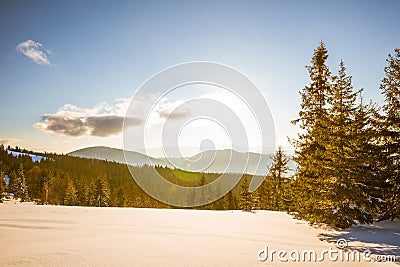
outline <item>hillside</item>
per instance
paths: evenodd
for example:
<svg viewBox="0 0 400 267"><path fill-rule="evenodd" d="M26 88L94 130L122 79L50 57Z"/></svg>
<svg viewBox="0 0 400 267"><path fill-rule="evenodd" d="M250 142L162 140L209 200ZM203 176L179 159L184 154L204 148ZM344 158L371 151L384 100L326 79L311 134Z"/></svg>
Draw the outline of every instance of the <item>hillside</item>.
<svg viewBox="0 0 400 267"><path fill-rule="evenodd" d="M66 155L84 158L90 158L102 160L114 161L120 163L126 163L125 158L123 150L119 149L101 146L94 147L89 147L81 149L69 153ZM152 165L169 166L165 161L151 157L145 155L137 152L131 151L127 151L125 155L127 156L126 161L133 166Z"/></svg>

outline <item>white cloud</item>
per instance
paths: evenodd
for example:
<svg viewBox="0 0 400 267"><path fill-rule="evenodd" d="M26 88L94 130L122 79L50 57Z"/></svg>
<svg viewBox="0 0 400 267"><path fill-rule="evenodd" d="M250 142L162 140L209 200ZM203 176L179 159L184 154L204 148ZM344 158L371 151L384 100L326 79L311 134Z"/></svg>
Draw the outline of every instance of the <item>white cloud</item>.
<svg viewBox="0 0 400 267"><path fill-rule="evenodd" d="M45 65L52 65L47 55L51 55L51 54L50 50L44 48L42 44L38 42L29 39L28 41L22 42L17 45L16 50L20 53L33 60L36 64Z"/></svg>
<svg viewBox="0 0 400 267"><path fill-rule="evenodd" d="M156 111L158 114L160 118L176 120L183 119L189 116L190 114L190 110L186 107L181 107L182 103L183 105L185 101L179 100L173 102L169 102L165 97L158 106Z"/></svg>

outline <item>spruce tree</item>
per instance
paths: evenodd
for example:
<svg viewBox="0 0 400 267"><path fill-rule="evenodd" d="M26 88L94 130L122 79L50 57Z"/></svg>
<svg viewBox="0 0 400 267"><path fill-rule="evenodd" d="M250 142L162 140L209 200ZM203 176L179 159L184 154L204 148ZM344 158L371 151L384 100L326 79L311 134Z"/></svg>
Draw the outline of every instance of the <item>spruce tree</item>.
<svg viewBox="0 0 400 267"><path fill-rule="evenodd" d="M223 201L224 199L224 209L227 210L236 210L238 208L237 205L237 200L235 196L233 195L232 191L230 191L224 196Z"/></svg>
<svg viewBox="0 0 400 267"><path fill-rule="evenodd" d="M64 201L64 205L66 205L73 206L78 204L78 197L76 188L74 183L72 179L69 179L65 193Z"/></svg>
<svg viewBox="0 0 400 267"><path fill-rule="evenodd" d="M247 177L245 177L241 185L240 198L239 202L239 206L242 211L250 212L252 210L253 204L252 194L249 190L249 185L247 179Z"/></svg>
<svg viewBox="0 0 400 267"><path fill-rule="evenodd" d="M357 104L357 96L360 92L354 92L352 84L352 78L346 74L346 69L343 61L341 61L338 75L333 78L332 90L328 95L327 102L329 106L328 115L325 125L329 132L324 146L326 149L325 153L328 160L325 163L325 170L326 180L331 185L327 193L327 205L331 208L332 212L326 212L324 222L343 228L346 228L357 222L364 223L371 223L373 214L371 197L373 186L372 181L377 178L372 176L374 168L374 164L370 161L377 155L371 140L373 136L372 109L363 105L363 103Z"/></svg>
<svg viewBox="0 0 400 267"><path fill-rule="evenodd" d="M272 210L284 210L286 206L284 199L284 185L285 187L287 177L286 176L289 169L287 163L288 165L288 159L282 147L279 146L273 158L272 157L272 162L271 166L267 175L267 180L271 181L272 190L267 190L272 193ZM262 200L266 199L264 197Z"/></svg>
<svg viewBox="0 0 400 267"><path fill-rule="evenodd" d="M125 191L121 186L120 189L119 187L117 191L116 202L116 206L121 207L126 207L127 205L127 201Z"/></svg>
<svg viewBox="0 0 400 267"><path fill-rule="evenodd" d="M96 205L100 207L108 207L110 204L110 189L109 184L107 178L107 174L104 174L97 179L95 187L95 197Z"/></svg>
<svg viewBox="0 0 400 267"><path fill-rule="evenodd" d="M327 197L327 192L331 190L331 186L325 174L325 162L328 160L325 155L328 132L325 124L327 117L326 99L331 90L331 74L326 64L328 53L322 41L314 52L311 63L307 68L310 75L311 81L310 85L304 87L300 92L302 103L301 102L300 118L292 122L298 124L301 130L297 140L292 140L295 147L295 155L294 159L298 165L296 172L296 186L295 193L296 197L295 204L298 217L308 219L310 223L324 221L326 213L332 212Z"/></svg>
<svg viewBox="0 0 400 267"><path fill-rule="evenodd" d="M6 191L5 174L1 169L0 172L0 204L2 201L3 195Z"/></svg>
<svg viewBox="0 0 400 267"><path fill-rule="evenodd" d="M218 199L212 203L212 209L215 210L223 210L224 208L224 200L225 199L221 198L219 199ZM220 196L221 192L221 185L222 184L218 183L215 191L216 196Z"/></svg>
<svg viewBox="0 0 400 267"><path fill-rule="evenodd" d="M28 189L28 187L26 183L25 172L23 167L21 163L17 171L17 178L15 192L16 198L20 198L22 202L27 201L29 200Z"/></svg>
<svg viewBox="0 0 400 267"><path fill-rule="evenodd" d="M310 223L325 223L343 228L346 228L358 222L363 223L371 223L373 216L373 205L378 194L375 189L379 179L376 177L377 167L377 150L373 140L375 134L374 121L375 110L372 105L366 106L361 103L357 105L357 92L353 92L352 79L346 73L345 65L341 61L338 75L333 77L329 74L325 62L327 55L322 43L314 53L313 64L310 68L311 85L304 88L302 92L302 104L300 114L300 127L304 132L299 135L299 140L294 142L296 149L295 159L298 164L294 191L296 198L296 204L297 216L308 219ZM324 97L317 93L323 91ZM315 72L321 72L315 76Z"/></svg>
<svg viewBox="0 0 400 267"><path fill-rule="evenodd" d="M391 219L400 218L400 49L396 48L394 51L394 55L389 54L387 60L387 66L384 68L385 76L381 83L380 88L385 98L385 103L383 107L384 117L382 124L381 131L383 137L382 156L384 163L382 174L386 183L384 187L386 190L384 197L387 202L382 213L381 219Z"/></svg>

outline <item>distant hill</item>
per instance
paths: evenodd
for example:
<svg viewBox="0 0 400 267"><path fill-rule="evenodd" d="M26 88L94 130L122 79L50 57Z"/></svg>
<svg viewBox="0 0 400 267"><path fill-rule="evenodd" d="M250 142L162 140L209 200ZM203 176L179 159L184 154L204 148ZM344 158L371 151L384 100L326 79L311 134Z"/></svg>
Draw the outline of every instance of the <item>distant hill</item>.
<svg viewBox="0 0 400 267"><path fill-rule="evenodd" d="M234 173L244 173L261 175L265 175L271 162L272 155L263 155L255 153L250 153L240 152L233 150L228 149L224 150L210 150L195 155L189 158L171 159L174 164L180 168L193 171L210 172L223 173L227 172Z"/></svg>
<svg viewBox="0 0 400 267"><path fill-rule="evenodd" d="M225 149L227 150L211 150L200 153L188 158L173 158L169 159L159 158L155 158L136 152L130 151L126 152L127 157L127 161L130 165L139 166L146 164L151 165L158 165L181 169L196 172L223 173L245 173L259 175L266 175L267 172L272 160L272 154L261 154L250 152L240 152L233 150ZM119 149L100 146L101 147L91 147L85 148L68 153L67 155L85 158L91 158L103 160L113 161L121 163L125 163L125 160L123 150ZM289 168L294 169L296 164L291 160L289 162ZM247 168L245 164L247 161Z"/></svg>
<svg viewBox="0 0 400 267"><path fill-rule="evenodd" d="M69 153L66 155L84 158L90 158L102 160L114 161L120 163L126 163L124 155L123 150L119 149L101 146L97 146L95 147L91 147L80 149ZM165 161L148 156L137 152L131 151L127 151L126 154L127 158L127 162L131 165L136 166L141 166L146 164L149 165L156 165L169 166Z"/></svg>

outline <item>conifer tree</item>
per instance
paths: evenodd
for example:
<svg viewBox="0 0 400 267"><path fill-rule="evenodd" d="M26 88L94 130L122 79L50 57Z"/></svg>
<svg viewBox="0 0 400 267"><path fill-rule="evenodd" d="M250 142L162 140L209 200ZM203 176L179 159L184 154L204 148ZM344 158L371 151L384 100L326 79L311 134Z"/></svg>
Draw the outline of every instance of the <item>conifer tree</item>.
<svg viewBox="0 0 400 267"><path fill-rule="evenodd" d="M371 223L373 216L372 202L373 186L373 182L377 178L372 176L375 170L373 161L371 161L377 154L371 141L373 137L373 110L372 106L364 106L363 103L357 104L357 96L361 91L353 92L352 80L351 76L347 76L345 66L343 61L341 61L338 75L334 77L331 91L328 95L327 101L329 105L328 116L325 125L329 132L326 145L324 145L326 149L325 153L328 159L325 163L325 170L326 180L330 185L327 195L327 205L332 211L327 210L323 221L342 228L346 228L357 222L364 223Z"/></svg>
<svg viewBox="0 0 400 267"><path fill-rule="evenodd" d="M219 198L221 199L218 199L212 203L212 209L217 210L223 210L224 208L224 202L223 198ZM221 185L222 184L218 183L216 188L215 191L215 195L218 196L221 194Z"/></svg>
<svg viewBox="0 0 400 267"><path fill-rule="evenodd" d="M72 179L69 179L65 193L64 201L64 205L66 205L73 206L78 204L78 197L76 188L74 183Z"/></svg>
<svg viewBox="0 0 400 267"><path fill-rule="evenodd" d="M240 197L239 206L242 211L250 212L252 210L253 204L252 194L249 190L249 185L247 179L247 177L245 177L241 185Z"/></svg>
<svg viewBox="0 0 400 267"><path fill-rule="evenodd" d="M267 175L267 180L271 181L272 186L271 190L264 190L272 194L272 209L275 210L284 210L286 205L284 201L284 188L286 181L287 177L286 176L289 169L287 163L288 165L288 159L282 147L279 146L272 160L271 166Z"/></svg>
<svg viewBox="0 0 400 267"><path fill-rule="evenodd" d="M346 228L357 222L364 223L371 223L373 216L373 204L377 198L375 190L378 179L376 173L377 149L373 142L374 134L374 117L375 111L372 105L366 106L361 103L357 105L357 92L353 92L352 79L346 73L345 65L341 61L338 76L324 76L328 67L315 66L322 63L326 65L324 60L319 63L318 58L327 58L322 56L326 50L321 46L314 52L313 66L309 68L311 80L311 85L302 90L302 109L300 113L300 126L304 131L294 143L296 147L296 160L298 164L295 186L297 216L308 219L310 223L321 222L340 227ZM324 98L314 92L318 87L320 92L324 92ZM323 74L315 75L311 70L320 70Z"/></svg>
<svg viewBox="0 0 400 267"><path fill-rule="evenodd" d="M236 197L233 195L232 191L229 191L224 197L224 209L229 210L236 210L238 208L237 201Z"/></svg>
<svg viewBox="0 0 400 267"><path fill-rule="evenodd" d="M381 129L383 138L382 157L384 164L382 174L386 183L384 187L386 191L384 195L386 202L385 209L382 214L381 219L391 219L400 218L400 49L396 48L394 51L394 55L389 54L387 60L387 66L384 68L385 76L381 83L380 87L385 98L385 103L383 107L384 117Z"/></svg>
<svg viewBox="0 0 400 267"><path fill-rule="evenodd" d="M95 189L96 205L98 205L100 207L108 207L110 204L110 190L107 178L107 174L104 174L98 178L96 182Z"/></svg>
<svg viewBox="0 0 400 267"><path fill-rule="evenodd" d="M325 124L327 117L326 99L331 90L331 74L326 64L328 54L324 44L321 41L312 58L311 65L307 67L311 80L310 85L303 88L300 92L302 103L301 102L300 118L292 122L298 124L302 130L298 137L298 140L292 140L296 150L294 159L298 165L296 172L297 186L295 190L296 199L295 204L298 217L307 218L310 223L322 221L325 217L326 212L331 212L328 202L327 193L331 187L324 174L324 164L327 160L325 153L326 149L324 145L327 143L328 132Z"/></svg>
<svg viewBox="0 0 400 267"><path fill-rule="evenodd" d="M15 192L16 197L21 199L22 202L27 201L29 200L28 189L28 187L26 183L25 172L23 167L22 165L22 163L17 171L17 178Z"/></svg>
<svg viewBox="0 0 400 267"><path fill-rule="evenodd" d="M7 192L6 191L5 177L4 179L5 175L4 173L1 169L0 172L0 203L3 196L3 193Z"/></svg>
<svg viewBox="0 0 400 267"><path fill-rule="evenodd" d="M126 207L127 205L127 201L125 191L121 186L120 189L119 187L117 191L116 202L116 206L121 207Z"/></svg>

